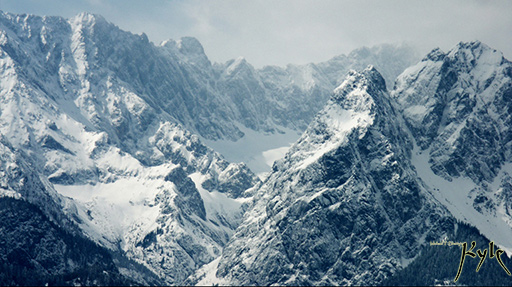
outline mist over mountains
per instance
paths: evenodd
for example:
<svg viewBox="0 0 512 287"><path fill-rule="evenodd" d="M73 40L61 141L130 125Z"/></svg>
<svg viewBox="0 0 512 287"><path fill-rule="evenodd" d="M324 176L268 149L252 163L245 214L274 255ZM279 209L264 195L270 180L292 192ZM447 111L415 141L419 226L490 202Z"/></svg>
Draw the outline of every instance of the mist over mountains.
<svg viewBox="0 0 512 287"><path fill-rule="evenodd" d="M446 53L436 48L422 59L411 47L387 45L359 49L322 63L256 69L242 57L223 63L211 63L198 40L189 37L154 45L144 36L123 31L99 15L83 13L70 19L0 13L0 206L2 243L0 284L171 285L194 284L249 285L376 285L394 282L413 284L403 274L425 260L429 242L470 235L480 242L491 241L512 255L512 204L511 159L512 65L501 53L480 42L461 43ZM461 275L486 285L504 271L497 264L474 279L468 270ZM428 285L453 280L458 266L436 266L434 270L453 268L454 274L436 273L418 284ZM247 164L228 160L253 159Z"/></svg>

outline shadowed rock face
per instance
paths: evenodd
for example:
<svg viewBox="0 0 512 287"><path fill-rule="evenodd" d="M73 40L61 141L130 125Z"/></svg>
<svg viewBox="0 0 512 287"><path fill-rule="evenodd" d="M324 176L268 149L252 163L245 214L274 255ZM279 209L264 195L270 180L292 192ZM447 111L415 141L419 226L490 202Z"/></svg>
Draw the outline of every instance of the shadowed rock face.
<svg viewBox="0 0 512 287"><path fill-rule="evenodd" d="M459 44L446 54L438 50L432 51L437 56L424 58L418 65L409 69L397 79L397 88L393 93L400 106L409 127L417 139L419 146L424 150L429 148L432 161L432 169L437 173L446 177L468 176L475 181L492 180L505 162L510 151L510 143L512 139L508 131L511 123L510 117L512 92L511 63L503 57L501 53L479 42Z"/></svg>
<svg viewBox="0 0 512 287"><path fill-rule="evenodd" d="M325 103L337 82L350 67L378 59L397 59L396 47L374 48L316 65L269 67L258 70L242 59L212 65L199 42L192 38L164 42L160 47L150 43L145 35L136 35L123 31L100 16L84 13L69 19L0 13L0 131L14 148L26 151L35 174L49 180L48 187L57 187L55 206L65 206L64 210L86 234L104 246L124 252L167 280L167 284L178 284L198 267L216 257L240 221L242 210L240 198L250 197L246 190L260 182L245 165L228 163L220 155L203 145L194 133L208 139L238 139L243 136L240 126L264 133L278 133L283 127L302 132ZM204 201L213 192L221 192L209 203ZM409 52L407 62L413 57L411 49L402 48ZM388 60L395 69L397 61ZM62 194L74 200L62 200ZM378 64L386 66L388 62L382 61ZM127 214L137 214L127 219Z"/></svg>
<svg viewBox="0 0 512 287"><path fill-rule="evenodd" d="M283 159L275 163L271 174L256 193L257 199L220 258L215 274L220 283L248 284L321 285L351 285L380 284L411 262L426 243L437 238L456 237L457 219L472 224L490 241L501 241L502 246L509 248L510 226L510 117L509 113L511 80L510 63L498 52L478 42L460 44L446 54L438 49L434 50L415 66L408 68L397 80L391 95L387 93L381 76L371 67L360 73L351 73L312 122L304 134ZM428 284L454 279L441 275Z"/></svg>
<svg viewBox="0 0 512 287"><path fill-rule="evenodd" d="M412 169L408 156L412 149L412 144L404 125L392 104L383 79L372 66L360 73L352 72L313 121L299 141L293 146L283 160L274 165L274 171L258 191L255 206L246 213L244 221L224 250L217 272L218 276L236 284L281 284L298 285L377 284L400 268L402 258L412 258L424 239L433 239L453 228L453 221L443 209L423 190Z"/></svg>
<svg viewBox="0 0 512 287"><path fill-rule="evenodd" d="M211 64L199 42L191 37L154 46L145 36L126 33L97 15L82 14L68 20L57 17L20 16L2 13L0 17L0 143L0 194L31 202L23 227L9 233L9 243L14 243L30 229L56 246L42 242L42 252L31 254L45 261L56 256L55 266L30 261L21 247L3 257L47 274L66 274L75 270L64 259L75 258L63 253L46 251L69 243L63 234L85 235L120 255L115 261L118 268L126 256L146 266L126 276L139 283L181 284L199 268L223 254L215 271L221 282L233 284L358 285L383 283L415 257L423 243L453 235L457 219L471 221L485 235L493 234L496 222L509 228L512 207L510 178L512 74L510 63L501 54L478 42L462 43L448 53L436 49L400 76L389 94L385 86L414 59L410 50L387 46L359 49L346 56L338 56L324 63L255 69L242 58L222 64ZM201 143L197 134L209 140L242 138L241 126L263 133L277 133L284 127L305 132L284 158L274 164L272 173L262 184L244 164L232 164ZM90 259L112 274L109 278L120 284L122 279L100 247ZM465 178L469 190L458 190L454 201L449 190L438 190L437 182L456 182ZM349 68L363 69L368 63L377 66L346 74ZM36 224L63 236L51 237ZM85 249L76 248L78 258L89 258L80 255ZM420 154L427 160L418 166Z"/></svg>
<svg viewBox="0 0 512 287"><path fill-rule="evenodd" d="M109 252L87 239L67 233L48 218L35 206L23 200L19 200L3 196L0 200L0 229L2 236L0 267L2 271L0 277L0 283L7 285L19 284L24 285L43 285L49 283L57 285L74 284L97 285L129 285L135 282L120 274Z"/></svg>
<svg viewBox="0 0 512 287"><path fill-rule="evenodd" d="M156 47L145 35L136 35L123 31L100 16L83 13L68 20L57 17L41 17L3 13L1 17L3 41L0 45L13 61L24 69L26 79L37 83L38 88L49 94L55 99L61 97L61 88L68 98L74 99L85 92L98 95L110 87L116 92L123 92L116 88L121 85L142 98L151 109L143 111L135 117L129 115L121 103L112 103L116 108L117 122L111 122L102 116L101 105L95 97L81 97L88 105L95 104L88 112L93 123L115 131L116 137L111 139L124 141L137 136L133 129L146 130L154 114L149 111L168 113L190 131L212 140L223 139L236 140L244 136L239 125L261 132L279 132L283 127L303 131L314 116L322 107L335 87L344 77L350 68L361 68L372 63L386 71L386 80L391 81L404 69L418 58L412 48L387 45L357 50L347 56L341 55L323 63L304 65L290 65L285 68L271 67L256 69L243 59L231 60L226 63L212 65L198 40L190 37L183 38L178 41L169 40ZM131 121L138 122L135 128Z"/></svg>

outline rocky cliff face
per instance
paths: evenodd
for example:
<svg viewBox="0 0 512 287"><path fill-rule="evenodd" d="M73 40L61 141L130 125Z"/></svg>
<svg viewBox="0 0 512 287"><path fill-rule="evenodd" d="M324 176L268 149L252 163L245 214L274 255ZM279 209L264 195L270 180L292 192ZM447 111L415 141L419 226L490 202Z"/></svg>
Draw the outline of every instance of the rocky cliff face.
<svg viewBox="0 0 512 287"><path fill-rule="evenodd" d="M510 198L509 129L510 63L498 52L479 42L457 44L448 54L435 49L416 65L409 68L399 76L391 93L386 92L383 79L372 66L361 73L352 72L283 159L275 163L271 174L257 190L255 203L246 213L242 223L218 260L191 277L190 282L231 284L336 285L359 285L395 282L392 278L405 278L402 270L415 271L431 250L425 249L428 242L446 238L481 242L492 241L510 253ZM451 278L438 272L448 267L436 263L431 277L422 284L435 284L455 278L456 265ZM476 227L485 238L467 231L469 227L456 223L461 221ZM462 232L471 238L461 239ZM470 277L481 282L485 279Z"/></svg>
<svg viewBox="0 0 512 287"><path fill-rule="evenodd" d="M508 131L510 125L509 112L511 88L511 64L498 52L479 42L461 43L447 54L435 49L417 65L407 69L397 80L397 88L393 94L399 103L406 119L422 150L432 147L430 154L434 162L433 167L436 173L441 173L448 177L453 176L469 176L475 181L490 180L496 176L498 170L505 161L506 154L510 153L508 144L511 140ZM464 157L465 163L459 162Z"/></svg>
<svg viewBox="0 0 512 287"><path fill-rule="evenodd" d="M233 284L340 285L377 284L394 273L405 262L414 258L416 250L424 243L445 234L454 227L454 222L445 210L424 190L413 169L409 158L413 147L412 141L386 90L384 79L372 66L360 73L352 72L341 86L337 88L326 106L319 113L300 139L290 150L283 160L275 163L273 171L266 181L259 187L254 207L245 214L243 222L225 249L218 265L217 277Z"/></svg>
<svg viewBox="0 0 512 287"><path fill-rule="evenodd" d="M460 44L446 54L437 49L400 75L391 90L385 86L415 58L410 49L387 46L359 49L346 56L338 56L324 63L255 69L242 58L222 64L211 64L197 39L185 38L155 46L144 36L124 32L98 15L82 14L70 19L1 13L0 18L0 195L15 199L2 200L5 222L12 222L17 205L28 208L17 229L11 223L0 226L9 232L11 246L31 228L30 238L40 240L38 252L31 253L30 240L21 242L18 254L41 258L25 264L45 276L82 273L57 282L93 284L105 282L152 284L212 283L237 284L340 285L385 283L416 260L426 242L458 234L459 220L476 226L482 234L510 253L512 197L510 115L512 67L498 52L478 42ZM248 131L257 135L279 133L286 129L304 133L282 160L277 161L263 183L242 163L230 163L199 140L238 140ZM58 252L57 244L84 253L84 246L96 246L90 257ZM102 267L92 272L84 262L90 259ZM59 236L46 236L37 225L43 226ZM360 70L368 64L376 65L359 72L346 73L351 67ZM0 262L14 262L6 251ZM41 264L54 256L56 265ZM71 241L83 241L83 246L73 246ZM98 277L104 270L112 276ZM15 277L0 277L8 283Z"/></svg>
<svg viewBox="0 0 512 287"><path fill-rule="evenodd" d="M22 150L31 180L15 179L30 187L19 189L6 183L6 193L28 200L45 210L60 210L91 239L115 252L120 252L145 265L169 284L180 282L198 266L210 261L217 256L241 217L241 204L248 195L244 192L259 181L244 164L233 164L226 161L217 153L203 145L196 136L185 130L177 121L185 109L171 106L185 93L193 93L192 89L184 88L188 82L180 76L180 68L144 38L121 31L98 16L83 14L69 20L52 17L21 16L2 14L0 18L1 36L0 52L1 56L0 75L1 96L0 132L12 146L12 150ZM162 85L157 85L156 73L165 71L167 76L174 72L177 76ZM195 53L192 42L186 40L178 44L182 53ZM7 175L17 177L16 168L4 161ZM176 66L176 70L167 71L165 64ZM166 90L165 84L174 87Z"/></svg>
<svg viewBox="0 0 512 287"><path fill-rule="evenodd" d="M420 63L407 69L397 80L393 96L418 144L412 158L419 175L432 191L434 195L450 209L454 216L475 226L486 236L498 242L505 248L512 250L509 238L512 236L509 191L510 179L511 129L512 65L501 53L479 42L460 43L446 54L438 49L428 54Z"/></svg>

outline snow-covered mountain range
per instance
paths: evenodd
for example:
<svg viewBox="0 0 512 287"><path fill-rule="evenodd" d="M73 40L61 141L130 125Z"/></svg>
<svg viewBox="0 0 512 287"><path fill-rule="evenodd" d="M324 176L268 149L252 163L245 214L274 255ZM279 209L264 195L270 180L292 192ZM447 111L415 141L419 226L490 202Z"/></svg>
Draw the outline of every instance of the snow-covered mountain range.
<svg viewBox="0 0 512 287"><path fill-rule="evenodd" d="M224 251L219 263L217 275L231 283L246 285L264 285L276 283L282 285L362 285L378 282L394 273L404 260L410 260L420 245L437 237L445 231L448 218L441 208L434 203L431 195L421 192L421 184L414 173L407 155L412 148L412 144L392 104L383 79L375 68L371 67L360 73L352 72L341 86L336 89L333 96L298 141L281 161L276 162L270 176L259 188L254 207L247 212L243 222Z"/></svg>
<svg viewBox="0 0 512 287"><path fill-rule="evenodd" d="M511 255L512 241L510 157L510 101L512 94L512 64L498 52L479 42L459 44L447 53L435 49L416 65L407 69L399 76L391 93L387 93L383 79L373 66L360 73L352 72L336 90L327 104L282 160L276 162L270 175L258 188L254 205L247 211L239 228L224 250L222 257L201 270L191 282L255 285L356 285L379 284L415 260L422 245L447 237L454 238L461 222L475 226L480 233ZM429 285L437 282L419 281Z"/></svg>
<svg viewBox="0 0 512 287"><path fill-rule="evenodd" d="M510 115L506 98L511 95L511 64L498 52L478 42L460 44L446 54L437 49L399 76L391 95L387 94L383 79L373 67L362 72L350 74L299 140L281 161L275 163L271 174L255 194L259 198L224 251L216 272L222 282L265 285L273 282L292 285L373 284L394 273L394 269L413 259L416 246L448 234L450 227L445 226L450 219L446 209L459 220L474 225L485 235L510 253L512 233L510 211L509 140L508 131ZM392 250L393 254L379 253ZM280 270L272 274L267 270Z"/></svg>
<svg viewBox="0 0 512 287"><path fill-rule="evenodd" d="M474 226L484 236L512 255L512 198L511 165L512 65L501 53L479 42L461 43L447 53L435 49L420 61L411 47L384 45L372 48L362 48L323 63L254 69L244 58L213 65L196 39L167 40L157 47L144 36L124 32L98 15L83 13L70 19L0 13L0 191L3 207L0 217L9 219L0 228L16 238L30 233L43 251L34 255L30 243L15 246L16 253L0 254L0 267L5 271L0 283L10 284L24 277L8 267L26 265L44 275L40 278L61 284L232 284L341 285L380 284L419 261L418 252L431 241L453 236L467 224ZM74 257L42 243L57 239L59 246L70 246L71 242L85 242L68 248L79 254L92 245L90 257ZM29 221L20 216L19 228L12 228L16 207L25 205L37 220ZM35 224L50 226L56 239L48 239L42 232L27 232ZM87 266L86 260L97 262L95 270ZM12 259L30 253L24 260ZM29 284L48 283L30 280ZM51 258L60 265L54 268Z"/></svg>
<svg viewBox="0 0 512 287"><path fill-rule="evenodd" d="M176 119L163 109L161 102L146 93L137 91L137 80L122 80L131 73L130 67L122 68L122 60L111 61L112 67L102 61L113 57L102 54L108 52L91 44L94 37L115 37L104 33L117 33L119 44L113 49L125 47L129 43L144 45L144 39L121 31L97 16L82 14L70 20L1 14L1 99L0 132L13 149L23 152L33 183L22 178L12 188L8 183L3 190L3 194L21 197L44 210L63 212L86 236L102 246L125 255L145 265L168 284L180 282L199 266L217 257L239 221L246 190L259 181L244 164L228 163L222 156L202 144L197 137L183 128ZM7 175L15 175L16 167L5 162ZM124 57L126 53L118 52L118 57ZM42 191L36 194L34 185ZM150 61L151 50L145 59ZM98 29L107 29L99 34Z"/></svg>
<svg viewBox="0 0 512 287"><path fill-rule="evenodd" d="M397 80L393 95L417 144L412 159L419 176L433 192L434 196L446 205L453 215L459 219L473 224L485 235L499 243L512 255L512 208L510 199L511 149L512 141L511 127L512 65L501 53L479 42L460 43L446 54L435 49L418 64L406 70Z"/></svg>

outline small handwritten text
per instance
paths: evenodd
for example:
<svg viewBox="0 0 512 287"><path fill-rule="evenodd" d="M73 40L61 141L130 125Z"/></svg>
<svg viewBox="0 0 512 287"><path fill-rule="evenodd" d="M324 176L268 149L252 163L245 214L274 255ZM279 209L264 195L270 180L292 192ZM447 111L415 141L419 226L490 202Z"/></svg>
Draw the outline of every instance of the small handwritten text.
<svg viewBox="0 0 512 287"><path fill-rule="evenodd" d="M457 245L461 246L465 243L459 242L447 241L446 237L443 241L437 242L430 242L430 246L452 246Z"/></svg>

